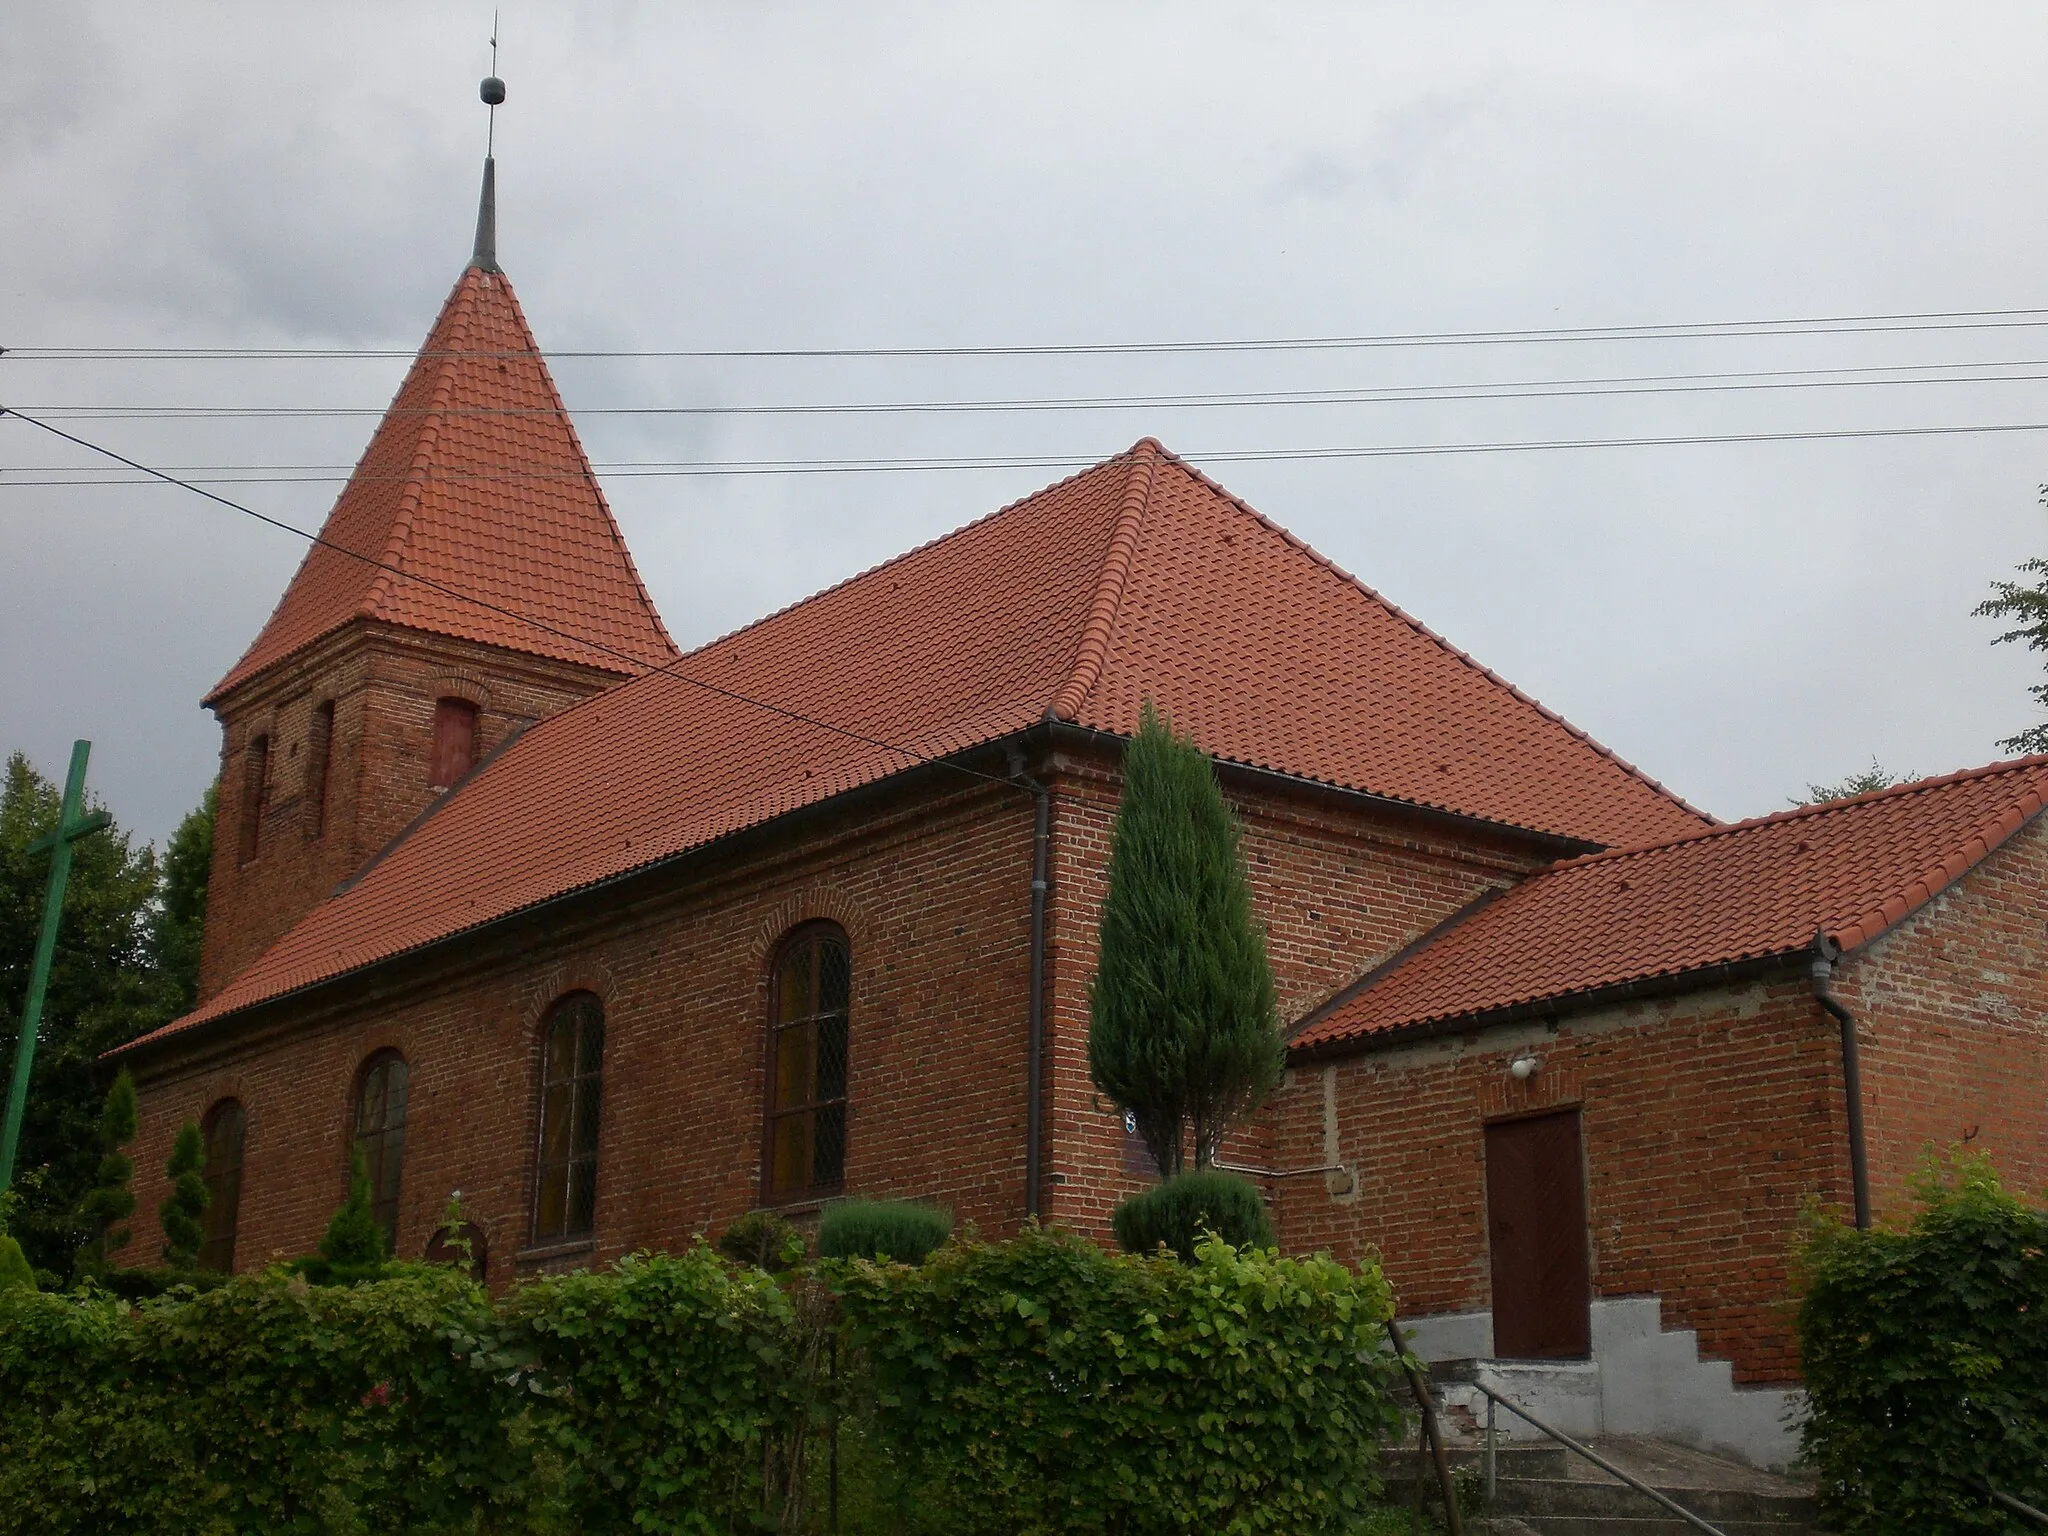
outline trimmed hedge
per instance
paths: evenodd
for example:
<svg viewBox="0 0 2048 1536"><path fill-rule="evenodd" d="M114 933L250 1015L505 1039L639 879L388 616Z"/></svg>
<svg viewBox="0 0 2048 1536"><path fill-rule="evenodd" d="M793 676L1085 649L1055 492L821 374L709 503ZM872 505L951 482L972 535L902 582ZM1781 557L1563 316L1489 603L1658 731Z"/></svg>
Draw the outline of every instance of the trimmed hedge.
<svg viewBox="0 0 2048 1536"><path fill-rule="evenodd" d="M1203 1237L1212 1234L1241 1249L1262 1249L1276 1247L1276 1239L1258 1189L1247 1179L1211 1169L1174 1175L1118 1203L1111 1220L1119 1244L1128 1253L1150 1255L1162 1247L1191 1262Z"/></svg>
<svg viewBox="0 0 2048 1536"><path fill-rule="evenodd" d="M914 1265L922 1264L949 1237L953 1223L949 1213L917 1201L850 1199L826 1205L820 1217L818 1244L821 1258L879 1258Z"/></svg>
<svg viewBox="0 0 2048 1536"><path fill-rule="evenodd" d="M877 1493L844 1529L899 1531L929 1517L949 1532L1338 1530L1369 1492L1376 1441L1397 1424L1378 1340L1392 1300L1379 1274L1206 1244L1193 1264L1109 1255L1078 1239L1038 1231L1007 1244L948 1244L920 1268L853 1258L783 1277L729 1262L708 1246L524 1284L496 1302L455 1266L391 1265L380 1280L326 1287L285 1266L132 1304L97 1288L67 1295L0 1290L0 1533L417 1532L714 1533L812 1527L824 1496L827 1426L839 1425L846 1477Z"/></svg>
<svg viewBox="0 0 2048 1536"><path fill-rule="evenodd" d="M856 1261L828 1268L852 1343L871 1372L872 1414L901 1510L944 1511L944 1528L961 1533L1338 1531L1375 1493L1377 1444L1401 1423L1387 1389L1395 1364L1381 1346L1393 1296L1376 1269L1356 1274L1325 1258L1294 1260L1205 1241L1192 1262L1111 1255L1083 1240L1052 1231L1032 1231L1006 1244L959 1243L941 1250L920 1271Z"/></svg>
<svg viewBox="0 0 2048 1536"><path fill-rule="evenodd" d="M1987 1160L1960 1159L1946 1181L1931 1171L1920 1183L1921 1210L1907 1229L1858 1232L1817 1216L1803 1254L1804 1292L1799 1313L1802 1365L1812 1405L1804 1433L1806 1453L1820 1471L1820 1494L1839 1530L1855 1533L2005 1531L2018 1528L1975 1484L1984 1482L2037 1507L2048 1503L2048 1212L2005 1193Z"/></svg>

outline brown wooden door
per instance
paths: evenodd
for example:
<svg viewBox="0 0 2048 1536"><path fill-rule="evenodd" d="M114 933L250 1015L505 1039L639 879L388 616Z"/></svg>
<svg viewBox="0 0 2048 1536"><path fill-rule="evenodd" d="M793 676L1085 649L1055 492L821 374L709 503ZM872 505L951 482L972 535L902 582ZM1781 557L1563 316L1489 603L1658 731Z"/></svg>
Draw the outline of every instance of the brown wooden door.
<svg viewBox="0 0 2048 1536"><path fill-rule="evenodd" d="M1588 1240L1579 1114L1574 1111L1485 1126L1495 1354L1503 1358L1538 1359L1586 1358L1590 1352Z"/></svg>

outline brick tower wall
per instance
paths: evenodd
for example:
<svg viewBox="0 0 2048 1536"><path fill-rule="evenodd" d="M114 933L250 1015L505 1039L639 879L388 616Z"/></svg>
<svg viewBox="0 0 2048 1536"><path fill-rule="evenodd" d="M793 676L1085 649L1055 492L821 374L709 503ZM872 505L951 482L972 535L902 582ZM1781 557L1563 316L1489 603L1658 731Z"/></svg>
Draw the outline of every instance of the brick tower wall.
<svg viewBox="0 0 2048 1536"><path fill-rule="evenodd" d="M217 992L341 882L353 876L439 795L428 783L436 700L459 697L477 706L478 760L519 730L619 680L592 668L388 626L355 623L250 680L213 704L223 735L219 803L200 978L201 1000ZM242 818L250 770L250 742L269 736L268 787L253 859L243 860ZM309 782L315 711L323 702L334 704L324 802L317 805Z"/></svg>

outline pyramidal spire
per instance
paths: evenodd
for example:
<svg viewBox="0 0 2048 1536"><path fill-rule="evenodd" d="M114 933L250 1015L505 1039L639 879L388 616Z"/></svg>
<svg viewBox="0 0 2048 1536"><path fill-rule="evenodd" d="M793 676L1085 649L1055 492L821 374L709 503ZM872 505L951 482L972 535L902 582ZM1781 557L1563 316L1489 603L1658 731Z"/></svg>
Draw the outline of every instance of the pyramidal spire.
<svg viewBox="0 0 2048 1536"><path fill-rule="evenodd" d="M482 272L499 272L496 250L495 159L487 156L484 165L476 230L471 265Z"/></svg>
<svg viewBox="0 0 2048 1536"><path fill-rule="evenodd" d="M497 272L494 139L495 109L507 98L504 82L493 73L482 81L479 88L480 99L488 106L490 119L487 131L487 154L484 164L476 229L471 266L485 272ZM495 61L496 40L495 28L492 43Z"/></svg>

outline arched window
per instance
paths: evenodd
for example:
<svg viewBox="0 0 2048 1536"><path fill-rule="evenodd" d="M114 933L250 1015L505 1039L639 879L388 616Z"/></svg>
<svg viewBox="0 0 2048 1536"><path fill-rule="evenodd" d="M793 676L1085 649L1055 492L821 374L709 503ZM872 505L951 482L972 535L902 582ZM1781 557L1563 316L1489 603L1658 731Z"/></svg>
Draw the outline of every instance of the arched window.
<svg viewBox="0 0 2048 1536"><path fill-rule="evenodd" d="M362 1071L355 1103L354 1145L363 1152L372 1194L373 1213L389 1238L395 1239L404 1151L409 1072L406 1061L395 1051L382 1051L371 1057Z"/></svg>
<svg viewBox="0 0 2048 1536"><path fill-rule="evenodd" d="M842 1184L845 1151L850 949L845 933L833 923L811 923L792 931L777 955L771 985L763 1164L763 1196L770 1201L786 1201L831 1194Z"/></svg>
<svg viewBox="0 0 2048 1536"><path fill-rule="evenodd" d="M232 1098L215 1102L203 1119L204 1160L202 1175L210 1199L203 1217L203 1240L196 1259L199 1268L225 1274L232 1273L242 1175L245 1116L242 1106Z"/></svg>
<svg viewBox="0 0 2048 1536"><path fill-rule="evenodd" d="M605 1017L598 997L581 991L562 999L548 1016L542 1039L540 1122L532 1238L538 1244L586 1236L593 1230Z"/></svg>
<svg viewBox="0 0 2048 1536"><path fill-rule="evenodd" d="M433 789L449 788L469 771L474 761L478 708L474 703L458 698L442 698L436 702L429 782Z"/></svg>

